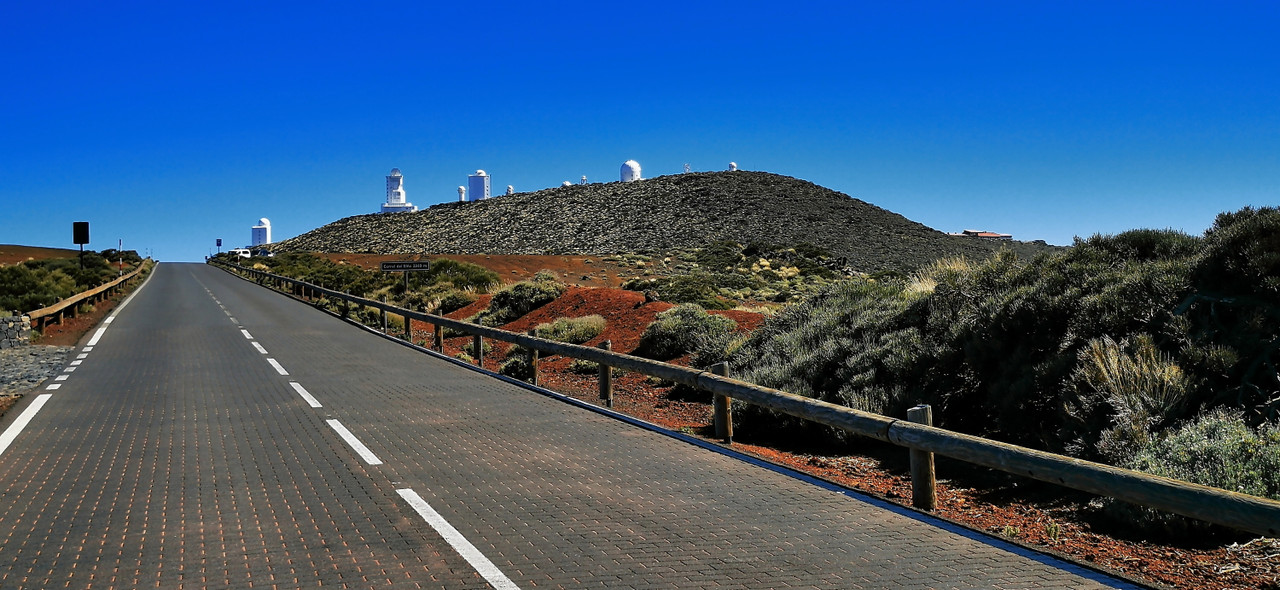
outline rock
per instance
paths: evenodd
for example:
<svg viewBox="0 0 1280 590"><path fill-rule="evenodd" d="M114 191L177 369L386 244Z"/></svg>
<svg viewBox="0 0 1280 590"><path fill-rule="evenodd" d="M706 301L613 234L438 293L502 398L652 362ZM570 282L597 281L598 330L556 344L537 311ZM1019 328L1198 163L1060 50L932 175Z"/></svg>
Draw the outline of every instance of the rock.
<svg viewBox="0 0 1280 590"><path fill-rule="evenodd" d="M516 254L593 255L686 250L725 240L746 244L758 242L788 246L806 242L826 248L857 272L908 271L938 258L964 256L981 260L1004 247L1026 257L1055 247L1014 241L992 241L948 235L871 204L803 180L762 172L739 171L679 174L626 183L619 182L559 187L472 202L441 203L420 212L364 215L345 218L273 246L276 251L462 254Z"/></svg>

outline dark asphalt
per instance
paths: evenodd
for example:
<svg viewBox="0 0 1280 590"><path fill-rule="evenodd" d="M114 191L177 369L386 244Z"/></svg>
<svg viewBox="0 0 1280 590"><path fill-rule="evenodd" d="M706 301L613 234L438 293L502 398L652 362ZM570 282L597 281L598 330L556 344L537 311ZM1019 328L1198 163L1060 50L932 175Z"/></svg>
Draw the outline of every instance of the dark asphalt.
<svg viewBox="0 0 1280 590"><path fill-rule="evenodd" d="M200 264L164 264L111 323L58 388L35 391L51 395L0 458L0 588L482 588L486 587L643 588L1126 588L1125 583L891 507L800 480L520 388L397 344L216 269ZM0 423L8 429L38 397L31 394ZM432 512L448 525L429 525Z"/></svg>

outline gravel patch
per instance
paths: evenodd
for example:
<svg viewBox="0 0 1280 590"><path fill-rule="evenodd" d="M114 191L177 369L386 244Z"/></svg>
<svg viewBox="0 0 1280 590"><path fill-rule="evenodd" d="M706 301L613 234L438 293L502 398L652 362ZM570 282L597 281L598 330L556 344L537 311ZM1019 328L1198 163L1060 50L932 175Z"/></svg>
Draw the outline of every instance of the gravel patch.
<svg viewBox="0 0 1280 590"><path fill-rule="evenodd" d="M56 346L30 345L0 350L0 394L18 393L36 387L43 381L54 376L65 366L68 355L75 349L70 346Z"/></svg>

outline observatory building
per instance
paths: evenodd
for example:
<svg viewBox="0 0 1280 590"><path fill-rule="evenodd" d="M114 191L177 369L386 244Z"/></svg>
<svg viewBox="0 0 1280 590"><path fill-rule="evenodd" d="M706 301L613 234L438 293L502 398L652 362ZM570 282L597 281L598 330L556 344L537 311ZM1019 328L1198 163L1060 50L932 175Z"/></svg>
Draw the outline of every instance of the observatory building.
<svg viewBox="0 0 1280 590"><path fill-rule="evenodd" d="M407 202L403 186L403 178L399 168L393 168L390 175L386 176L386 202L382 205L381 210L384 213L407 212L417 211L417 207Z"/></svg>
<svg viewBox="0 0 1280 590"><path fill-rule="evenodd" d="M468 180L468 192L471 201L490 199L490 178L484 170L477 170L474 175L469 175Z"/></svg>
<svg viewBox="0 0 1280 590"><path fill-rule="evenodd" d="M255 247L271 243L271 228L269 219L265 218L261 218L257 225L251 227L251 247Z"/></svg>
<svg viewBox="0 0 1280 590"><path fill-rule="evenodd" d="M622 182L629 182L643 179L642 178L640 164L634 160L629 160L622 164L620 174Z"/></svg>

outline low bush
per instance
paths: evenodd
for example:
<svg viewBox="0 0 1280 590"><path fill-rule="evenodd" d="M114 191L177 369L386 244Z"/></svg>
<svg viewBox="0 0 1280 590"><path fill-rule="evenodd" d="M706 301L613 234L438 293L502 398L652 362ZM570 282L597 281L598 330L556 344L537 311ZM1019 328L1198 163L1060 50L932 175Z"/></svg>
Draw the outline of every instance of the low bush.
<svg viewBox="0 0 1280 590"><path fill-rule="evenodd" d="M682 304L658 314L656 319L645 329L634 355L660 360L667 360L693 352L702 344L709 341L720 341L727 338L738 325L732 319L707 313L703 308L695 304Z"/></svg>
<svg viewBox="0 0 1280 590"><path fill-rule="evenodd" d="M513 354L509 355L505 361L500 365L498 372L503 375L526 381L531 380L533 376L533 366L531 360L531 356L526 349L517 349Z"/></svg>
<svg viewBox="0 0 1280 590"><path fill-rule="evenodd" d="M442 314L447 314L470 305L476 301L478 297L475 293L457 290L451 290L440 299L437 308L437 313Z"/></svg>
<svg viewBox="0 0 1280 590"><path fill-rule="evenodd" d="M494 293L488 308L478 316L479 323L488 326L501 326L519 318L559 297L566 289L565 285L555 280L554 275L542 270L530 280L516 283Z"/></svg>
<svg viewBox="0 0 1280 590"><path fill-rule="evenodd" d="M474 339L473 339L464 345L462 351L466 354L474 359L477 356L476 352ZM489 340L482 339L482 345L481 350L485 357L489 357L493 351L493 346Z"/></svg>
<svg viewBox="0 0 1280 590"><path fill-rule="evenodd" d="M1239 413L1217 408L1153 439L1135 453L1123 466L1156 475L1262 497L1280 499L1280 425L1265 422L1257 428L1251 428ZM1115 501L1108 501L1105 508L1113 515L1146 530L1176 533L1201 530L1208 526L1187 519Z"/></svg>
<svg viewBox="0 0 1280 590"><path fill-rule="evenodd" d="M600 335L606 327L606 320L600 315L591 315L574 318L558 318L554 322L539 324L534 331L536 337L574 344L582 344Z"/></svg>

